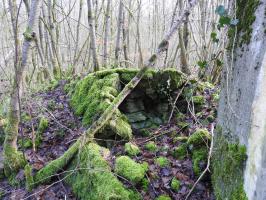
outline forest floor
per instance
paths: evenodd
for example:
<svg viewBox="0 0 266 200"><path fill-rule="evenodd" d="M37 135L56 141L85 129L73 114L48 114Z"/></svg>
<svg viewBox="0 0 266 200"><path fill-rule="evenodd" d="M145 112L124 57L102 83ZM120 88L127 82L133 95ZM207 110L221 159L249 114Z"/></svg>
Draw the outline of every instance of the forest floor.
<svg viewBox="0 0 266 200"><path fill-rule="evenodd" d="M173 157L169 150L181 144L173 139L179 136L189 136L198 128L206 128L210 130L212 122L207 121L208 116L216 111L216 105L211 97L212 90L205 90L204 95L206 102L199 115L186 114L182 128L174 118L170 124L149 130L150 134L146 137L135 135L132 143L137 144L142 153L132 158L138 162L148 162L149 168L145 178L149 181L144 188L143 185L133 185L124 179L118 178L123 182L126 187L136 189L145 200L154 199L160 195L165 194L176 200L183 200L199 177L194 174L193 169L192 158L189 156L179 160ZM25 152L25 156L35 171L39 170L50 161L55 159L62 155L75 141L85 130L81 123L81 119L75 116L69 105L69 98L63 90L65 82L61 81L58 87L50 91L38 92L23 100L22 111L22 121L19 131L20 136L19 141L20 149ZM17 186L11 186L6 179L0 181L0 191L2 199L45 199L49 200L70 199L76 199L69 186L64 183L62 176L59 174L53 177L53 182L48 185L42 185L30 192L23 187ZM210 173L208 172L200 182L196 186L189 199L194 200L210 200L214 199L211 184ZM125 155L124 142L119 141L115 141L111 149L110 165L114 168L114 161L117 156L121 155ZM171 181L175 176L180 182L180 189L176 192L171 187ZM34 152L31 141L34 134L38 141L38 135L41 135L41 141ZM40 119L48 119L49 126L42 131L39 130ZM158 150L153 152L147 150L146 144L153 141ZM163 166L159 166L155 159L159 157L167 158L167 164ZM21 182L24 178L24 173L22 169L15 179ZM202 169L206 168L206 163L203 162Z"/></svg>

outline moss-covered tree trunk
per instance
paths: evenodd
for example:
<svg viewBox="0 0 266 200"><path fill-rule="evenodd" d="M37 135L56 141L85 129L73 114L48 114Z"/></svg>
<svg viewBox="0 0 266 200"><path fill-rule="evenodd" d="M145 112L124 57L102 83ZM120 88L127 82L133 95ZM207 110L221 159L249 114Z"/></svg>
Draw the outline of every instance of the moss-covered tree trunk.
<svg viewBox="0 0 266 200"><path fill-rule="evenodd" d="M230 41L228 55L230 59L224 67L221 96L218 113L218 126L215 137L214 145L213 168L213 183L217 199L241 199L260 200L266 198L266 177L265 179L266 171L266 124L265 89L266 76L265 72L266 68L266 40L265 27L266 21L265 14L266 0L236 0L236 18L240 21L235 29L229 30Z"/></svg>
<svg viewBox="0 0 266 200"><path fill-rule="evenodd" d="M28 24L25 32L24 33L24 41L22 47L22 52L20 55L18 37L14 37L15 43L15 51L17 52L15 58L15 73L11 95L10 99L10 103L7 126L5 131L4 154L4 165L6 175L8 176L14 172L15 172L26 163L21 152L18 151L17 146L18 128L20 120L20 99L23 76L27 62L27 59L31 41L35 38L35 34L33 31L38 12L38 8L40 0L34 0L31 4L31 11L30 9ZM17 23L18 23L14 17L14 13L12 11L11 16L13 27L13 31L17 36ZM15 8L16 1L10 1L10 5Z"/></svg>

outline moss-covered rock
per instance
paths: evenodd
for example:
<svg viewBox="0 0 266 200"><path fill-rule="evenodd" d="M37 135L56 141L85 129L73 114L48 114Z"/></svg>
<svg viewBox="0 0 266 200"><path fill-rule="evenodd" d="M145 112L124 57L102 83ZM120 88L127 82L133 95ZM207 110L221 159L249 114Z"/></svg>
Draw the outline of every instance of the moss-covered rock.
<svg viewBox="0 0 266 200"><path fill-rule="evenodd" d="M208 153L208 149L205 147L203 147L199 149L194 149L192 153L193 170L196 176L199 176L204 169L207 162Z"/></svg>
<svg viewBox="0 0 266 200"><path fill-rule="evenodd" d="M212 157L212 183L214 188L214 192L217 200L229 199L236 200L247 200L247 198L243 186L244 179L243 176L244 169L246 158L247 160L246 150L245 146L243 146L236 142L229 143L227 138L222 134L222 129L218 126L216 130L216 134L214 146L215 150Z"/></svg>
<svg viewBox="0 0 266 200"><path fill-rule="evenodd" d="M125 151L128 155L133 156L135 156L139 154L140 152L140 150L138 146L130 142L128 143L126 143L125 146Z"/></svg>
<svg viewBox="0 0 266 200"><path fill-rule="evenodd" d="M189 145L193 145L193 147L201 146L204 145L206 146L211 139L211 136L209 132L207 131L209 130L203 129L197 129L188 139L187 144Z"/></svg>
<svg viewBox="0 0 266 200"><path fill-rule="evenodd" d="M105 76L104 77L104 73L96 73L90 74L82 80L77 83L73 94L71 98L71 104L77 114L83 116L83 120L82 121L84 125L88 126L98 119L105 110L110 106L112 102L119 93L121 89L119 74L117 73L111 73ZM128 122L126 117L117 109L114 116L106 126L106 128L110 128L116 134L117 134L123 138L130 139L132 136L132 132L130 124ZM102 135L97 137L105 137L106 133L102 129Z"/></svg>
<svg viewBox="0 0 266 200"><path fill-rule="evenodd" d="M130 181L134 183L138 183L139 182L144 178L145 174L148 169L147 163L140 164L136 162L127 156L121 156L117 158L115 164L115 172Z"/></svg>
<svg viewBox="0 0 266 200"><path fill-rule="evenodd" d="M187 144L185 143L183 144L182 144L177 147L175 147L172 151L172 155L175 157L173 158L179 159L181 160L185 158L188 153L187 152Z"/></svg>
<svg viewBox="0 0 266 200"><path fill-rule="evenodd" d="M48 128L49 122L47 118L43 117L40 119L40 120L38 128L38 132L41 133L42 133Z"/></svg>
<svg viewBox="0 0 266 200"><path fill-rule="evenodd" d="M133 193L126 189L120 181L114 176L108 163L106 160L109 155L109 151L106 149L101 147L93 143L91 143L83 147L82 151L80 151L80 155L73 160L68 168L68 172L66 175L66 181L71 187L77 198L84 200L96 200L100 199L105 200L115 199L124 200L132 200L136 197L132 197Z"/></svg>
<svg viewBox="0 0 266 200"><path fill-rule="evenodd" d="M171 189L176 192L180 189L180 184L181 184L179 180L178 179L174 177L171 182Z"/></svg>
<svg viewBox="0 0 266 200"><path fill-rule="evenodd" d="M152 152L156 152L158 149L156 144L154 143L156 142L151 141L146 144L145 145L145 149Z"/></svg>
<svg viewBox="0 0 266 200"><path fill-rule="evenodd" d="M159 166L161 167L165 167L169 166L169 160L165 157L159 157L155 159L155 163Z"/></svg>

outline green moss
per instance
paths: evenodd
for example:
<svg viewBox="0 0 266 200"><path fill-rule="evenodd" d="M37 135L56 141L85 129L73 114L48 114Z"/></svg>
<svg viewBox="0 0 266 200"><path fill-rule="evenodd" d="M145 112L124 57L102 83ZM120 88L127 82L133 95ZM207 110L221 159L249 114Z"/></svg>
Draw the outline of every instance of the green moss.
<svg viewBox="0 0 266 200"><path fill-rule="evenodd" d="M180 181L176 178L174 177L171 182L171 189L175 191L176 193L180 188Z"/></svg>
<svg viewBox="0 0 266 200"><path fill-rule="evenodd" d="M71 170L66 175L66 182L71 186L72 190L75 194L78 199L89 200L95 200L99 199L106 200L114 199L123 200L129 200L137 197L133 192L126 189L123 185L114 175L111 171L111 168L106 160L109 155L108 149L103 148L93 143L91 143L83 147L79 156L76 157L70 164L68 170ZM76 169L77 165L80 167Z"/></svg>
<svg viewBox="0 0 266 200"><path fill-rule="evenodd" d="M187 128L190 124L186 122L180 121L176 124L182 129L183 129Z"/></svg>
<svg viewBox="0 0 266 200"><path fill-rule="evenodd" d="M233 143L229 143L227 138L223 134L221 127L218 126L216 130L216 134L214 146L215 150L212 157L212 182L214 190L215 195L217 200L229 199L236 200L247 200L245 192L243 188L243 174L246 158L247 158L246 153L246 148L238 143L237 142Z"/></svg>
<svg viewBox="0 0 266 200"><path fill-rule="evenodd" d="M142 189L146 192L148 191L150 182L149 181L147 178L143 178L141 181L141 185Z"/></svg>
<svg viewBox="0 0 266 200"><path fill-rule="evenodd" d="M183 136L177 136L179 137L174 137L173 141L176 143L177 142L187 142L188 138L189 137Z"/></svg>
<svg viewBox="0 0 266 200"><path fill-rule="evenodd" d="M182 120L186 117L185 116L183 113L179 112L177 112L175 116L176 119L178 120Z"/></svg>
<svg viewBox="0 0 266 200"><path fill-rule="evenodd" d="M151 132L147 129L141 129L140 132L141 136L146 137L150 136L151 134Z"/></svg>
<svg viewBox="0 0 266 200"><path fill-rule="evenodd" d="M25 32L23 33L24 39L28 41L32 41L34 38L34 36L31 28L29 27L27 27Z"/></svg>
<svg viewBox="0 0 266 200"><path fill-rule="evenodd" d="M130 143L126 143L125 146L125 151L128 155L133 156L135 156L139 154L140 152L140 150L138 146L134 144L129 142Z"/></svg>
<svg viewBox="0 0 266 200"><path fill-rule="evenodd" d="M152 152L156 152L158 149L156 144L152 141L148 142L145 146L145 149Z"/></svg>
<svg viewBox="0 0 266 200"><path fill-rule="evenodd" d="M42 133L48 128L49 122L47 118L42 117L40 120L38 128L38 132L41 133Z"/></svg>
<svg viewBox="0 0 266 200"><path fill-rule="evenodd" d="M167 195L161 195L154 200L171 200L171 198Z"/></svg>
<svg viewBox="0 0 266 200"><path fill-rule="evenodd" d="M22 168L26 165L26 161L22 152L18 151L8 144L6 143L4 143L4 172L6 177L10 177L14 174L15 174Z"/></svg>
<svg viewBox="0 0 266 200"><path fill-rule="evenodd" d="M205 102L205 100L204 96L193 96L192 100L193 98L193 103L200 105L203 105Z"/></svg>
<svg viewBox="0 0 266 200"><path fill-rule="evenodd" d="M205 166L200 164L202 164L207 163L208 151L206 147L204 147L202 148L193 150L192 154L193 170L196 176L199 176L203 170L201 166Z"/></svg>
<svg viewBox="0 0 266 200"><path fill-rule="evenodd" d="M229 48L232 48L235 35L236 33L236 46L240 46L240 47L244 44L249 44L252 34L253 28L252 30L252 25L256 19L255 12L260 3L260 0L237 0L236 3L236 17L239 21L236 28L231 28L229 31L230 43ZM237 30L237 33L234 32Z"/></svg>
<svg viewBox="0 0 266 200"><path fill-rule="evenodd" d="M165 167L169 166L169 160L165 157L159 157L155 159L155 163L159 166L161 167Z"/></svg>
<svg viewBox="0 0 266 200"><path fill-rule="evenodd" d="M188 139L187 143L188 145L192 145L194 147L200 146L208 144L209 140L210 142L211 137L210 132L209 134L208 130L204 129L197 129Z"/></svg>
<svg viewBox="0 0 266 200"><path fill-rule="evenodd" d="M121 156L116 159L115 166L115 171L118 175L122 176L128 180L134 183L137 183L141 181L144 177L147 170L148 169L147 164L139 164L130 158L126 156Z"/></svg>
<svg viewBox="0 0 266 200"><path fill-rule="evenodd" d="M26 188L29 192L30 191L32 190L34 185L34 181L32 173L32 167L28 164L27 164L24 169L24 172L26 180Z"/></svg>
<svg viewBox="0 0 266 200"><path fill-rule="evenodd" d="M212 94L212 98L215 102L219 102L220 97L219 92L215 92L217 93Z"/></svg>
<svg viewBox="0 0 266 200"><path fill-rule="evenodd" d="M185 158L187 154L187 144L185 143L180 145L179 146L174 148L172 152L172 154L176 159L180 159L181 160Z"/></svg>
<svg viewBox="0 0 266 200"><path fill-rule="evenodd" d="M19 146L24 148L27 149L32 147L32 140L28 138L24 138L26 139L20 139L18 140L18 144Z"/></svg>
<svg viewBox="0 0 266 200"><path fill-rule="evenodd" d="M25 122L29 122L31 119L31 117L28 113L24 112L21 114L21 121Z"/></svg>
<svg viewBox="0 0 266 200"><path fill-rule="evenodd" d="M120 136L124 139L128 139L128 140L132 139L133 135L132 134L132 130L131 126L128 121L128 120L124 114L122 114L118 109L116 113L110 121L109 124L109 126L114 133Z"/></svg>
<svg viewBox="0 0 266 200"><path fill-rule="evenodd" d="M19 187L23 185L23 183L17 179L16 180L16 175L18 175L14 172L12 173L8 176L8 182L11 186L15 187Z"/></svg>
<svg viewBox="0 0 266 200"><path fill-rule="evenodd" d="M215 117L213 115L209 115L207 118L208 122L212 123L213 122L215 121Z"/></svg>

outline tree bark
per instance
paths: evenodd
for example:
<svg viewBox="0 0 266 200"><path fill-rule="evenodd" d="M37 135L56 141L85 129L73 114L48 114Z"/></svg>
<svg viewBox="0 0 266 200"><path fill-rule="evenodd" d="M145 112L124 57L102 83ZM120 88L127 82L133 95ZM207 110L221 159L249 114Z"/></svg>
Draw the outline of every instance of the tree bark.
<svg viewBox="0 0 266 200"><path fill-rule="evenodd" d="M93 59L93 63L94 69L95 72L99 70L99 65L97 52L96 43L95 25L94 18L93 9L92 0L87 0L88 10L88 18L90 33L90 45Z"/></svg>
<svg viewBox="0 0 266 200"><path fill-rule="evenodd" d="M107 66L108 54L108 46L110 30L110 16L111 4L112 0L107 0L107 6L105 16L105 27L104 36L103 57L103 67L106 67Z"/></svg>
<svg viewBox="0 0 266 200"><path fill-rule="evenodd" d="M214 140L213 171L212 179L215 192L217 199L240 199L261 200L266 198L266 177L265 179L266 171L266 104L265 105L266 97L265 93L266 89L266 41L265 28L266 18L264 17L266 5L266 0L256 2L251 0L245 1L236 1L236 17L240 22L234 30L234 34L230 34L229 51L224 59L225 63L223 74L222 87L220 97L218 113L218 124ZM247 22L246 19L254 19Z"/></svg>
<svg viewBox="0 0 266 200"><path fill-rule="evenodd" d="M39 8L38 10L40 0L32 0L30 12L26 30L24 33L24 41L22 47L22 54L18 56L20 61L15 63L15 74L13 86L10 99L10 103L8 120L8 124L6 129L6 133L4 145L4 159L5 157L4 164L5 172L7 176L17 171L25 162L22 154L18 151L17 146L18 128L20 120L20 92L22 84L23 77L26 65L27 65L28 54L31 42L35 37L35 32L33 32L39 12ZM15 5L16 1L12 3L10 0L11 9ZM15 38L15 44L18 45L17 40L19 38ZM17 26L16 28L13 30L17 30ZM14 47L18 49L18 46ZM17 24L17 21L14 22Z"/></svg>
<svg viewBox="0 0 266 200"><path fill-rule="evenodd" d="M124 10L123 6L123 2L124 1L120 0L119 7L118 19L117 30L116 44L115 51L115 59L116 65L119 65L119 59L121 48L121 36L123 24L123 10Z"/></svg>

